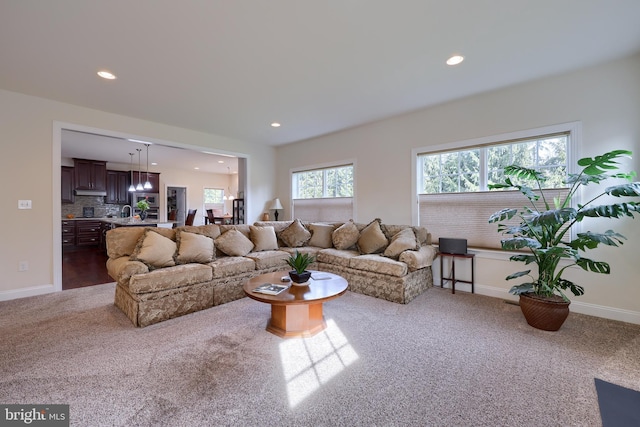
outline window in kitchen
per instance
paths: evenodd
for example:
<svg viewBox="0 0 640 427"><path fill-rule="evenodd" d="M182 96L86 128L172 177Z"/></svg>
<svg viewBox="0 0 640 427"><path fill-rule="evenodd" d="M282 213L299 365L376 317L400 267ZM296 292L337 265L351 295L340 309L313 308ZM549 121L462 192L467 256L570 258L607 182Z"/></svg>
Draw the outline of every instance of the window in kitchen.
<svg viewBox="0 0 640 427"><path fill-rule="evenodd" d="M427 147L416 155L417 166L419 223L429 229L435 242L441 237L467 238L469 246L481 248L499 249L502 236L497 231L497 225L488 223L489 215L507 206L517 206L522 204L522 194L518 191L488 190L488 185L502 181L504 167L514 163L541 171L547 178L544 188L553 189L559 195L564 195L568 190L564 182L571 164L579 126L575 123L562 125L460 143L437 150L427 151Z"/></svg>
<svg viewBox="0 0 640 427"><path fill-rule="evenodd" d="M292 172L292 204L293 210L292 217L307 221L346 221L354 217L353 199L354 195L354 163L343 164L311 168Z"/></svg>

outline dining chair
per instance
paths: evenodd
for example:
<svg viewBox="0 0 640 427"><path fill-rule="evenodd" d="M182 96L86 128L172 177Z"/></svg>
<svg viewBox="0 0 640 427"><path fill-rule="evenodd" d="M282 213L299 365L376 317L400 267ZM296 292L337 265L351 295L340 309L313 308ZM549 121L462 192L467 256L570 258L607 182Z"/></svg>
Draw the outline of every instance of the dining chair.
<svg viewBox="0 0 640 427"><path fill-rule="evenodd" d="M185 221L185 225L193 225L197 210L198 209L189 209L188 212L187 217Z"/></svg>

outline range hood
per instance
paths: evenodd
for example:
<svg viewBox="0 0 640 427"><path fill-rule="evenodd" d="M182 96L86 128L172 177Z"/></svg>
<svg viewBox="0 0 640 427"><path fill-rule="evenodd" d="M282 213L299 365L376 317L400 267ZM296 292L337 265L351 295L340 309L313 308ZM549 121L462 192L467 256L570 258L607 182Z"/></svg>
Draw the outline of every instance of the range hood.
<svg viewBox="0 0 640 427"><path fill-rule="evenodd" d="M106 191L102 190L79 190L75 189L75 195L80 196L105 196L107 195Z"/></svg>

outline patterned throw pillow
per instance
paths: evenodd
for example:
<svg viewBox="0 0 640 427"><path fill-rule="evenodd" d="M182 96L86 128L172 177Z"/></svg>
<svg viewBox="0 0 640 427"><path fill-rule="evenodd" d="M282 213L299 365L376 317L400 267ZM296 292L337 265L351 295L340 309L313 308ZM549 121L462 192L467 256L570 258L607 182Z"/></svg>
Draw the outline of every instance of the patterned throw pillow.
<svg viewBox="0 0 640 427"><path fill-rule="evenodd" d="M335 229L335 226L329 224L317 223L311 223L308 227L312 234L311 238L308 243L308 246L323 248L333 248L332 235Z"/></svg>
<svg viewBox="0 0 640 427"><path fill-rule="evenodd" d="M250 225L250 235L251 241L254 246L252 250L256 252L262 251L273 250L277 250L278 246L276 234L273 226L258 226Z"/></svg>
<svg viewBox="0 0 640 427"><path fill-rule="evenodd" d="M344 250L353 247L357 242L360 234L355 224L351 219L347 222L339 227L333 232L332 237L333 246L337 249Z"/></svg>
<svg viewBox="0 0 640 427"><path fill-rule="evenodd" d="M402 252L406 250L417 250L419 247L414 231L411 227L407 227L394 235L391 240L391 242L385 250L383 256L397 260Z"/></svg>
<svg viewBox="0 0 640 427"><path fill-rule="evenodd" d="M386 248L389 243L380 226L380 219L376 218L361 231L357 243L360 254L372 254L381 252Z"/></svg>
<svg viewBox="0 0 640 427"><path fill-rule="evenodd" d="M196 263L207 263L213 261L215 257L215 253L214 240L210 237L201 234L188 232L183 230L179 230L176 235L178 249L176 257L176 262L179 264Z"/></svg>
<svg viewBox="0 0 640 427"><path fill-rule="evenodd" d="M307 243L311 237L311 232L305 228L299 219L295 219L289 226L280 233L280 239L289 247L300 247Z"/></svg>
<svg viewBox="0 0 640 427"><path fill-rule="evenodd" d="M216 247L225 254L229 256L245 256L254 248L254 244L242 233L234 228L223 233L218 237L214 241Z"/></svg>
<svg viewBox="0 0 640 427"><path fill-rule="evenodd" d="M175 265L174 257L177 247L176 242L160 234L152 229L146 229L144 233L140 238L136 247L130 259L142 262L148 266L150 270L153 269L167 267Z"/></svg>

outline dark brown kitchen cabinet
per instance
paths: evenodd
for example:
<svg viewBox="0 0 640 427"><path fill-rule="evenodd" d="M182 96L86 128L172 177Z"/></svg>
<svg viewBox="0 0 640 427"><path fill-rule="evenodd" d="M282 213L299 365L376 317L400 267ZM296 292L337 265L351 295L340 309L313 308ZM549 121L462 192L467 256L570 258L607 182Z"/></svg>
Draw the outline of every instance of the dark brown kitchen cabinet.
<svg viewBox="0 0 640 427"><path fill-rule="evenodd" d="M130 204L130 197L128 189L130 184L130 173L125 171L119 171L107 170L107 193L105 202L115 204Z"/></svg>
<svg viewBox="0 0 640 427"><path fill-rule="evenodd" d="M61 166L61 203L75 203L75 195L74 191L75 187L74 182L74 167Z"/></svg>
<svg viewBox="0 0 640 427"><path fill-rule="evenodd" d="M139 190L142 192L151 193L160 193L159 187L160 179L159 180L160 173L155 173L149 172L148 176L149 181L153 187L150 189ZM138 171L133 171L133 185L137 186L138 182L144 185L147 179L147 173L145 172L138 173Z"/></svg>
<svg viewBox="0 0 640 427"><path fill-rule="evenodd" d="M106 191L106 161L101 161L82 159L74 159L74 169L75 189L80 190L85 190Z"/></svg>
<svg viewBox="0 0 640 427"><path fill-rule="evenodd" d="M76 230L75 223L77 221L68 220L70 221L64 220L61 222L62 240L62 246L70 246L75 245Z"/></svg>
<svg viewBox="0 0 640 427"><path fill-rule="evenodd" d="M87 220L76 220L76 246L96 245L100 244L101 225L101 221Z"/></svg>

